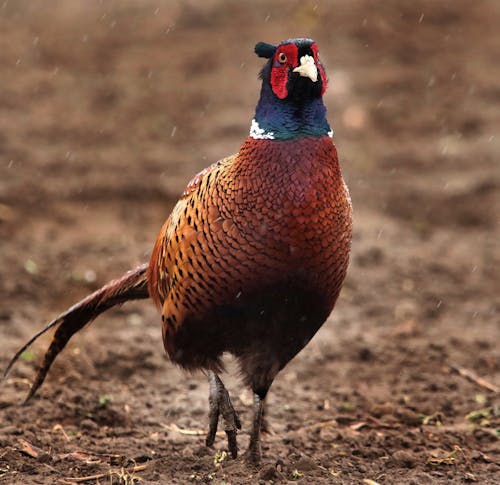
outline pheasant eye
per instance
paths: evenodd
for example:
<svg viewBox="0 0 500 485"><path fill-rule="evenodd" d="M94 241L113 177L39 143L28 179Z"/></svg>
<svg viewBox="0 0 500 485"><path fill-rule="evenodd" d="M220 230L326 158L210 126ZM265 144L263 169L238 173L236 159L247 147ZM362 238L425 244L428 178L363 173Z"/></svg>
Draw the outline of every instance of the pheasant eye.
<svg viewBox="0 0 500 485"><path fill-rule="evenodd" d="M278 56L278 61L283 64L284 63L287 61L287 57L285 53L284 52L280 52Z"/></svg>

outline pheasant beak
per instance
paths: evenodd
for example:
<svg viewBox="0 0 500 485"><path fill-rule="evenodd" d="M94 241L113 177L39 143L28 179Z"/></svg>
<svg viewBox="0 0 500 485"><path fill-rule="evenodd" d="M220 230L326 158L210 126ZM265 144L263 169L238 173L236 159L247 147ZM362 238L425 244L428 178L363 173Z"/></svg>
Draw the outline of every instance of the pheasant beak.
<svg viewBox="0 0 500 485"><path fill-rule="evenodd" d="M313 58L309 55L305 55L300 58L300 65L292 70L293 72L297 72L300 76L304 77L308 77L312 82L316 82L318 77L318 70L316 66Z"/></svg>

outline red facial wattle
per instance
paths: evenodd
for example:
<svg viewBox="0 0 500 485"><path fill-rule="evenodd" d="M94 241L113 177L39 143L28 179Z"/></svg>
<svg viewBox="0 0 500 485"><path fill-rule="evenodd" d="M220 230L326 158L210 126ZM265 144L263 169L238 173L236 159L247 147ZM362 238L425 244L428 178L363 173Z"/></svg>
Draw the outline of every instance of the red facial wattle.
<svg viewBox="0 0 500 485"><path fill-rule="evenodd" d="M314 60L318 69L322 83L321 96L323 96L327 88L328 82L328 80L323 66L319 60L318 57L318 48L316 43L311 44L311 49L313 53Z"/></svg>
<svg viewBox="0 0 500 485"><path fill-rule="evenodd" d="M271 73L271 86L274 93L278 98L283 99L288 96L287 81L288 83L289 70L298 64L298 47L294 44L286 44L279 47L276 51L273 58L273 63ZM280 55L282 54L286 56L286 62L280 62Z"/></svg>

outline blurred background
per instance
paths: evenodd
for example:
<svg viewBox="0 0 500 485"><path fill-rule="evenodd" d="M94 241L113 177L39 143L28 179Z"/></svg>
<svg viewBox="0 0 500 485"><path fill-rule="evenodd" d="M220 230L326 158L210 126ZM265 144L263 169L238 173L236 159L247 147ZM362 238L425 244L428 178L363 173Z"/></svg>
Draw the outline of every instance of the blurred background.
<svg viewBox="0 0 500 485"><path fill-rule="evenodd" d="M43 323L103 283L148 258L158 230L190 178L207 165L238 150L249 129L260 87L257 76L263 62L252 53L255 42L306 36L316 39L331 81L325 99L344 173L353 198L355 230L350 273L331 320L276 382L270 397L270 420L276 432L266 443L269 479L349 483L383 476L388 484L403 472L418 484L458 478L493 484L498 456L498 395L451 372L450 365L461 365L497 385L500 379L499 347L500 83L500 4L494 0L385 1L357 0L313 1L55 1L51 2L0 0L0 311L1 365ZM207 387L202 376L186 377L164 360L159 318L151 304L142 303L115 310L75 340L57 362L38 399L28 408L17 408L47 342L37 345L3 386L0 401L0 441L6 452L0 456L0 479L10 483L110 471L115 464L105 453L121 456L123 466L143 461L147 466L138 475L148 483L208 477L240 483L255 483L256 478L239 462L214 468L213 456L202 447L203 438L179 433L172 425L204 430ZM49 469L19 450L19 436L47 451L64 454L79 449L104 454L91 465L73 455ZM249 399L236 379L228 382L247 422ZM485 410L479 420L470 415Z"/></svg>

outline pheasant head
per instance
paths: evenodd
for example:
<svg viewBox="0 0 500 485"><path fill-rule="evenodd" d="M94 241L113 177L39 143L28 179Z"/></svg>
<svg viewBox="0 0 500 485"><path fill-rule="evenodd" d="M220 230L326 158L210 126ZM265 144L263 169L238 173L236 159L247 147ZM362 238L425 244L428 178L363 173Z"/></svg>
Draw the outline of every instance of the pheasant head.
<svg viewBox="0 0 500 485"><path fill-rule="evenodd" d="M255 51L258 56L268 59L261 72L262 86L260 98L252 125L250 134L252 138L287 140L302 136L323 136L327 134L332 135L331 129L326 120L326 109L323 102L322 97L326 90L328 82L324 68L319 59L317 43L310 39L300 38L283 41L277 46L260 41L255 47Z"/></svg>

